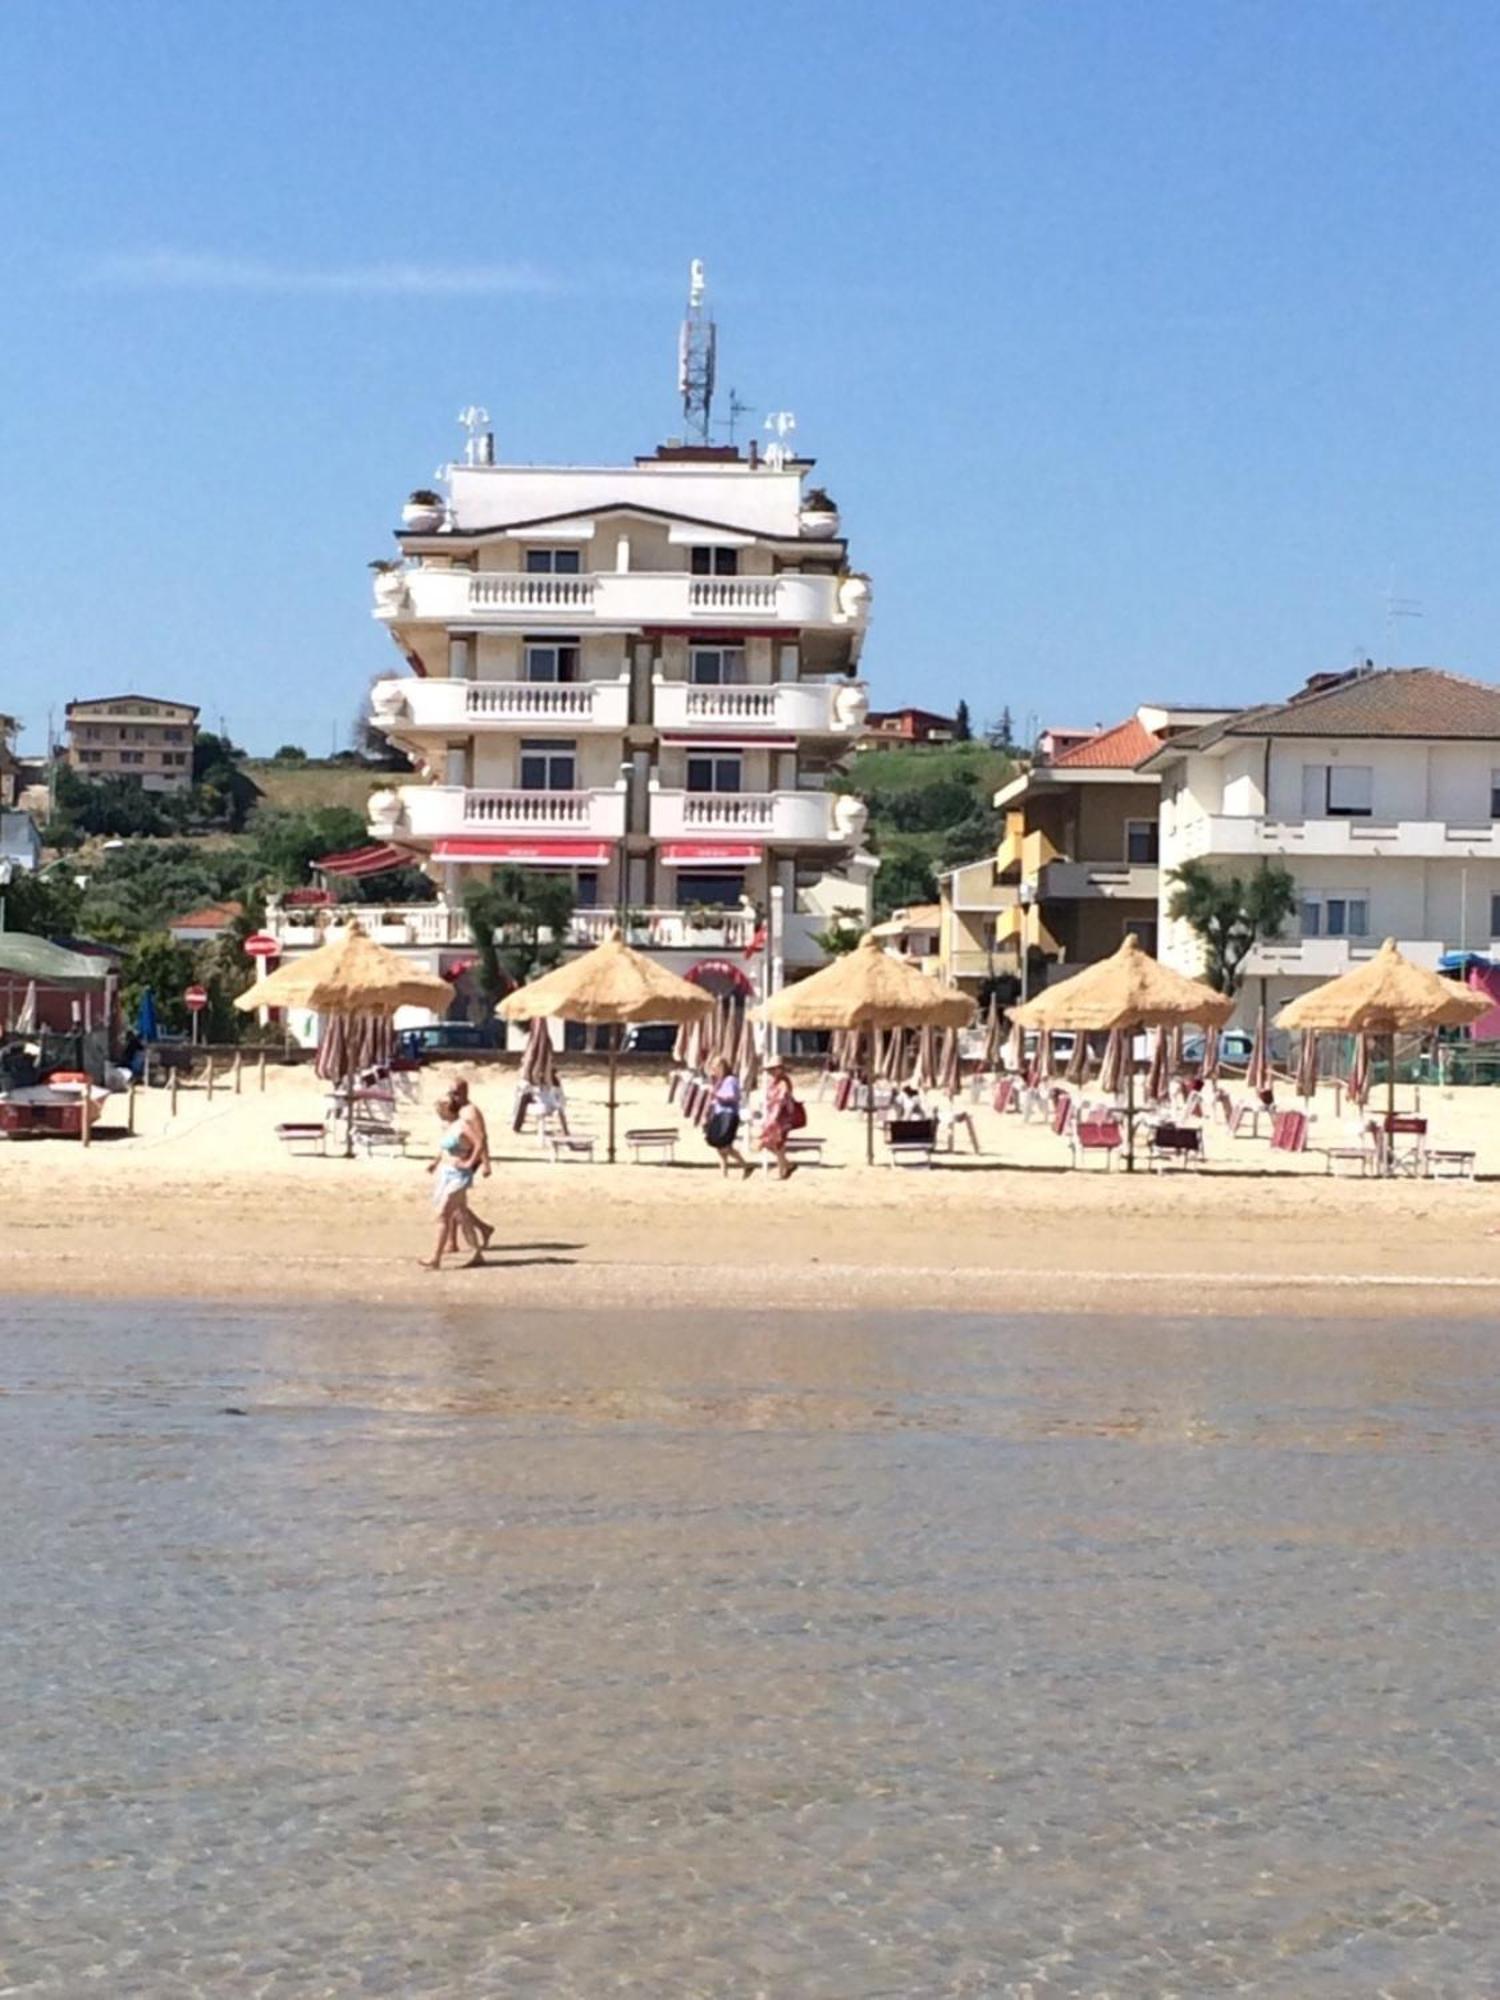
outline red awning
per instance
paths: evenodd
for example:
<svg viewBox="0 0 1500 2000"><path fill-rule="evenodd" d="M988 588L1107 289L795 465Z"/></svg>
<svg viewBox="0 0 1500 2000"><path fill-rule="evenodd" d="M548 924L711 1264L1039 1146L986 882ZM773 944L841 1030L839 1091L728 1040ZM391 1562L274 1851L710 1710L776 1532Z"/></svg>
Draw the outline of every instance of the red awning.
<svg viewBox="0 0 1500 2000"><path fill-rule="evenodd" d="M390 844L379 844L325 856L311 864L313 872L355 878L384 872L408 864L408 855Z"/></svg>
<svg viewBox="0 0 1500 2000"><path fill-rule="evenodd" d="M476 837L441 839L434 844L433 858L441 861L495 862L555 866L603 866L610 860L610 846L605 842L577 839Z"/></svg>
<svg viewBox="0 0 1500 2000"><path fill-rule="evenodd" d="M761 846L728 841L664 842L658 852L658 860L665 866L744 866L759 862L764 854Z"/></svg>

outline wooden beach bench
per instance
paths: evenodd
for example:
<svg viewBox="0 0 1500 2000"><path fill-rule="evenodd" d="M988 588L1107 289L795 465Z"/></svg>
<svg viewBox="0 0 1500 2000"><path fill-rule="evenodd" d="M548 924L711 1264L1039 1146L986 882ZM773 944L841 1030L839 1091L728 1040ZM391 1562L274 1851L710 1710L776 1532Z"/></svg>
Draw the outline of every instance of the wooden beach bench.
<svg viewBox="0 0 1500 2000"><path fill-rule="evenodd" d="M634 1128L626 1131L624 1138L633 1162L640 1165L644 1157L665 1157L666 1163L675 1164L675 1151L680 1135L678 1128Z"/></svg>
<svg viewBox="0 0 1500 2000"><path fill-rule="evenodd" d="M291 1152L315 1153L320 1156L326 1154L327 1130L322 1122L297 1122L289 1121L280 1123L275 1128L277 1139Z"/></svg>

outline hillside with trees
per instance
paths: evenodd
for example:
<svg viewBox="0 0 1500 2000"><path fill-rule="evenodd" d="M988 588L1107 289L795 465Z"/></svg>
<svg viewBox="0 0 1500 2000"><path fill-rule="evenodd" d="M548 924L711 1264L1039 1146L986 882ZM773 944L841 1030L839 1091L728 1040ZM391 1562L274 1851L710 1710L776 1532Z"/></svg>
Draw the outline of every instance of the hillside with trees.
<svg viewBox="0 0 1500 2000"><path fill-rule="evenodd" d="M880 748L864 750L834 782L835 788L859 796L869 807L868 845L882 860L874 885L877 918L903 906L937 900L937 873L994 852L1001 836L1002 819L991 803L994 793L1018 773L1020 765L1012 751L972 739L940 745Z"/></svg>

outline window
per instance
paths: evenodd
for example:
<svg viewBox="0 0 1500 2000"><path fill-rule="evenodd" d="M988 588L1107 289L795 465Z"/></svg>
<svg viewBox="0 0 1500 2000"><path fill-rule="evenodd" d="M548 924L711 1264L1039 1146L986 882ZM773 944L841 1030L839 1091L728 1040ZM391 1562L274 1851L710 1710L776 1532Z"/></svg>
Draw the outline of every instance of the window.
<svg viewBox="0 0 1500 2000"><path fill-rule="evenodd" d="M1500 895L1491 895L1491 917L1490 936L1492 940L1500 938Z"/></svg>
<svg viewBox="0 0 1500 2000"><path fill-rule="evenodd" d="M520 786L523 791L570 792L576 789L576 744L571 742L523 741L520 746Z"/></svg>
<svg viewBox="0 0 1500 2000"><path fill-rule="evenodd" d="M579 678L580 649L577 642L542 639L526 639L525 644L525 679L531 682L576 682Z"/></svg>
<svg viewBox="0 0 1500 2000"><path fill-rule="evenodd" d="M742 872L710 873L693 873L679 870L676 877L677 905L683 908L702 905L714 908L738 908L743 897L744 877Z"/></svg>
<svg viewBox="0 0 1500 2000"><path fill-rule="evenodd" d="M690 682L695 685L743 685L747 678L745 649L741 646L695 647L690 652Z"/></svg>
<svg viewBox="0 0 1500 2000"><path fill-rule="evenodd" d="M1356 765L1303 765L1302 809L1304 818L1337 817L1369 817L1372 811L1373 791L1373 768Z"/></svg>
<svg viewBox="0 0 1500 2000"><path fill-rule="evenodd" d="M172 743L180 743L184 737L181 728L168 727L162 731L163 740Z"/></svg>
<svg viewBox="0 0 1500 2000"><path fill-rule="evenodd" d="M102 752L95 749L85 749L78 752L79 763L84 764L96 765L102 760Z"/></svg>
<svg viewBox="0 0 1500 2000"><path fill-rule="evenodd" d="M686 789L691 793L738 794L742 788L742 759L739 753L701 753L689 755L686 760Z"/></svg>
<svg viewBox="0 0 1500 2000"><path fill-rule="evenodd" d="M718 546L693 546L690 551L691 574L698 576L737 576L739 572L739 552L737 548Z"/></svg>
<svg viewBox="0 0 1500 2000"><path fill-rule="evenodd" d="M1125 822L1126 860L1130 865L1157 865L1159 858L1159 833L1158 822L1151 820L1130 819Z"/></svg>
<svg viewBox="0 0 1500 2000"><path fill-rule="evenodd" d="M544 574L575 575L581 573L581 552L576 548L526 548L524 566L526 574Z"/></svg>
<svg viewBox="0 0 1500 2000"><path fill-rule="evenodd" d="M1490 807L1492 819L1500 819L1500 771L1492 770L1491 777L1491 802Z"/></svg>
<svg viewBox="0 0 1500 2000"><path fill-rule="evenodd" d="M1301 904L1301 933L1304 938L1322 937L1359 939L1369 936L1369 900L1367 892L1313 892L1304 894Z"/></svg>
<svg viewBox="0 0 1500 2000"><path fill-rule="evenodd" d="M135 750L121 750L119 754L121 764L126 765L142 765L144 761L144 752Z"/></svg>

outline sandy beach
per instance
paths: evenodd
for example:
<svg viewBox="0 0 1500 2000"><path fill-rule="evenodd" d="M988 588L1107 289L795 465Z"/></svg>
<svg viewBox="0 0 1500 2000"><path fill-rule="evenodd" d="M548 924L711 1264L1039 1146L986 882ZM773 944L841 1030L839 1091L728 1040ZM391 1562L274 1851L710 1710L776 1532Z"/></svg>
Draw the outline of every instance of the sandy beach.
<svg viewBox="0 0 1500 2000"><path fill-rule="evenodd" d="M248 1067L240 1091L183 1089L173 1118L164 1091L138 1092L135 1137L102 1125L91 1147L57 1141L0 1144L0 1239L10 1291L138 1298L457 1300L505 1305L870 1305L1029 1311L1092 1307L1159 1312L1411 1312L1486 1318L1500 1301L1500 1200L1500 1103L1484 1089L1424 1093L1435 1138L1477 1150L1477 1183L1328 1178L1319 1155L1289 1160L1211 1129L1209 1167L1187 1172L1066 1171L1067 1147L1042 1126L972 1107L981 1151L945 1155L927 1172L863 1165L863 1121L817 1101L815 1076L800 1079L828 1160L783 1184L766 1175L724 1183L698 1133L684 1131L675 1166L555 1164L542 1158L535 1136L510 1131L513 1071L472 1071L470 1081L491 1125L496 1165L474 1205L498 1225L494 1252L485 1271L422 1272L431 1234L425 1173L436 1095L456 1070L425 1070L419 1101L402 1107L411 1155L354 1160L289 1156L274 1134L278 1121L319 1116L322 1089L308 1069L270 1069L263 1094ZM621 1077L620 1127L675 1122L661 1072ZM574 1067L567 1076L575 1128L602 1134L603 1077ZM1331 1096L1316 1129L1338 1137Z"/></svg>

